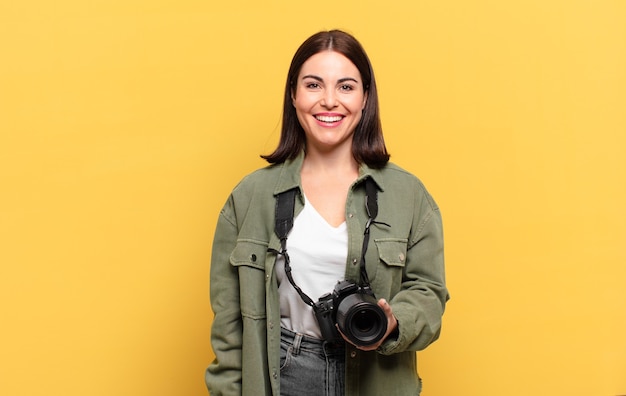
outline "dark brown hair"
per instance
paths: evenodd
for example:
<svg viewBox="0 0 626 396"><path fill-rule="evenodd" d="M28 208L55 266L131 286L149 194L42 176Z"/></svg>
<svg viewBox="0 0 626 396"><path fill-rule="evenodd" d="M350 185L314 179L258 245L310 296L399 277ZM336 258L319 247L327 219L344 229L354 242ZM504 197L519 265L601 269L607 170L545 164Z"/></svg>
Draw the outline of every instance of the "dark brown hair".
<svg viewBox="0 0 626 396"><path fill-rule="evenodd" d="M368 96L361 120L355 129L352 146L352 153L357 162L366 164L371 167L380 168L388 162L389 156L384 142L380 118L377 91L373 70L368 57L361 45L352 35L339 30L332 30L317 33L307 39L297 50L292 60L288 73L284 95L282 125L279 145L273 153L260 156L270 163L281 163L289 159L293 159L305 148L306 140L304 131L298 120L295 108L292 104L292 96L295 85L302 66L311 56L326 50L332 50L345 56L356 66L360 73L363 81L363 88Z"/></svg>

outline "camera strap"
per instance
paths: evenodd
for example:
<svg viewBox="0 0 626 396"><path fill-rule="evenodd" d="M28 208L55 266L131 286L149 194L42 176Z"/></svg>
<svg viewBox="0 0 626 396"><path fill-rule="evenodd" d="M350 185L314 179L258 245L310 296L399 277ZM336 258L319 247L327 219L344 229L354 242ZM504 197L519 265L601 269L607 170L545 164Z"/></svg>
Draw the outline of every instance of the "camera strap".
<svg viewBox="0 0 626 396"><path fill-rule="evenodd" d="M301 290L294 281L290 264L290 260L286 246L288 234L293 227L295 202L296 195L298 190L295 188L278 194L276 201L275 220L275 232L280 240L281 250L277 251L271 248L271 251L284 257L286 275L290 283L294 288L306 304L313 307L314 303L312 299Z"/></svg>
<svg viewBox="0 0 626 396"><path fill-rule="evenodd" d="M364 232L363 244L362 249L360 265L361 277L360 275L361 286L370 284L366 269L365 255L369 243L370 231L370 227L372 223L378 223L374 221L378 213L377 194L377 189L375 184L371 178L367 178L365 182L366 196L365 201L368 218Z"/></svg>
<svg viewBox="0 0 626 396"><path fill-rule="evenodd" d="M275 218L275 232L280 240L281 250L269 249L272 252L283 256L285 263L285 272L289 281L305 303L310 306L314 306L314 301L299 288L293 279L289 256L286 249L287 237L293 226L294 220L295 199L298 189L294 188L277 195L276 201ZM381 224L389 226L385 223L374 221L378 213L377 194L377 188L374 181L370 178L365 179L366 194L365 203L368 218L365 229L361 255L360 268L360 285L364 285L369 286L369 278L366 271L365 262L365 256L369 242L370 230L371 224Z"/></svg>

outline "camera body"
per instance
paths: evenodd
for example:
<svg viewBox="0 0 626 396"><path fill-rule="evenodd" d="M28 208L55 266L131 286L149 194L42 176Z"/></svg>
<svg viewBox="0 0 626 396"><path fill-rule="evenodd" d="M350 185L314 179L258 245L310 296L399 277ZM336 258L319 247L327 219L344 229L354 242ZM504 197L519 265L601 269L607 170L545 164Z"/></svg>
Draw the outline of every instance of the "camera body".
<svg viewBox="0 0 626 396"><path fill-rule="evenodd" d="M325 294L312 306L320 328L322 337L328 341L338 341L343 340L336 327L354 344L358 346L368 346L376 343L384 337L387 329L387 319L383 310L378 305L374 294L369 285L360 286L353 282L345 280L337 283L333 291Z"/></svg>

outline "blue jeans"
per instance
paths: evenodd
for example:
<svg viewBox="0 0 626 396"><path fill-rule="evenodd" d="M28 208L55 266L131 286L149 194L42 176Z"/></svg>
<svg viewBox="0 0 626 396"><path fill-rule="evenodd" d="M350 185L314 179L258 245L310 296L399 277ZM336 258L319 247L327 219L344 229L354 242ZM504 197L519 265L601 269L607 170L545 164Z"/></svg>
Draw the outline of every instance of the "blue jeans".
<svg viewBox="0 0 626 396"><path fill-rule="evenodd" d="M334 344L308 336L296 333L281 327L280 374L280 396L343 396L345 379L345 349L343 345Z"/></svg>

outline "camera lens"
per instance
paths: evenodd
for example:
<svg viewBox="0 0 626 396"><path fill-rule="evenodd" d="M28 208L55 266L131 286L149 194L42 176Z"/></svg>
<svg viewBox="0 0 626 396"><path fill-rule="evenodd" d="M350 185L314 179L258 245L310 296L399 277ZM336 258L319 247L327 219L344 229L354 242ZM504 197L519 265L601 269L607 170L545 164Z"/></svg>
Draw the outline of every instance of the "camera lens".
<svg viewBox="0 0 626 396"><path fill-rule="evenodd" d="M345 297L338 305L336 315L336 321L343 334L355 345L364 346L375 344L383 337L387 329L387 320L383 310L378 306L374 297L366 294L356 293Z"/></svg>
<svg viewBox="0 0 626 396"><path fill-rule="evenodd" d="M371 319L368 310L363 309L358 312L354 313L352 320L352 325L354 329L361 333L366 333L371 331L373 327Z"/></svg>

